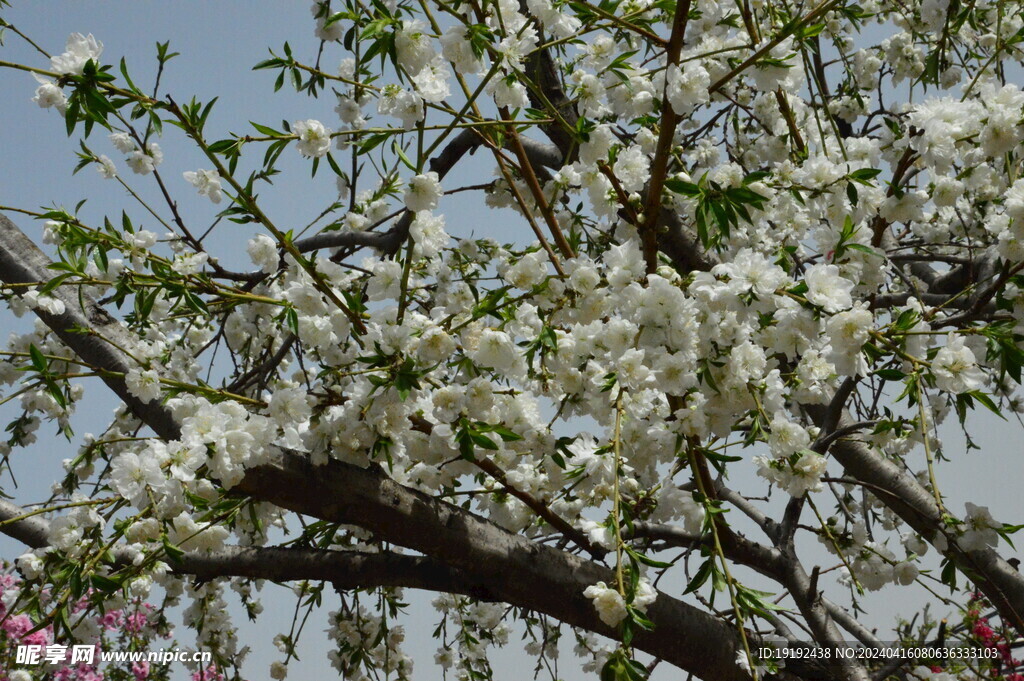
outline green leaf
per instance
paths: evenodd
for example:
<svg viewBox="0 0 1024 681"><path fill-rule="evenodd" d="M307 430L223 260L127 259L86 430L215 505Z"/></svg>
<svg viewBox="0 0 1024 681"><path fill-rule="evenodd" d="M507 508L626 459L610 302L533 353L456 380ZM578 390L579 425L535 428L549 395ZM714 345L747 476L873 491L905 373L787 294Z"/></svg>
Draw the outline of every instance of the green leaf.
<svg viewBox="0 0 1024 681"><path fill-rule="evenodd" d="M185 553L181 548L171 543L165 534L162 538L163 547L168 557L172 560L176 562L180 561L184 557Z"/></svg>
<svg viewBox="0 0 1024 681"><path fill-rule="evenodd" d="M627 610L632 621L643 629L651 632L655 628L654 623L638 610L630 606Z"/></svg>
<svg viewBox="0 0 1024 681"><path fill-rule="evenodd" d="M208 148L210 152L217 154L224 154L239 144L238 140L234 139L221 139L209 144Z"/></svg>
<svg viewBox="0 0 1024 681"><path fill-rule="evenodd" d="M850 182L851 183L847 183L846 189L847 195L850 201L852 206L856 207L859 202L859 196L858 192L854 183Z"/></svg>
<svg viewBox="0 0 1024 681"><path fill-rule="evenodd" d="M416 167L406 154L396 139L392 142L393 150L394 150L403 164L413 172L418 172Z"/></svg>
<svg viewBox="0 0 1024 681"><path fill-rule="evenodd" d="M675 193L681 194L692 197L700 196L702 192L699 186L693 183L684 181L677 178L669 178L664 181L664 186Z"/></svg>
<svg viewBox="0 0 1024 681"><path fill-rule="evenodd" d="M628 555L640 563L651 567L660 568L667 568L672 567L672 563L659 561L649 557L629 547L626 547Z"/></svg>
<svg viewBox="0 0 1024 681"><path fill-rule="evenodd" d="M250 124L259 132L265 135L279 137L285 134L272 128L250 121Z"/></svg>
<svg viewBox="0 0 1024 681"><path fill-rule="evenodd" d="M90 578L90 582L95 589L108 593L113 593L119 591L121 588L121 583L106 576L93 574Z"/></svg>
<svg viewBox="0 0 1024 681"><path fill-rule="evenodd" d="M45 285L38 289L40 295L47 295L51 293L63 283L67 279L72 276L71 272L57 276L48 281Z"/></svg>
<svg viewBox="0 0 1024 681"><path fill-rule="evenodd" d="M950 587L951 592L955 590L957 581L956 576L957 569L955 563L947 557L942 562L941 578L940 578L942 583Z"/></svg>
<svg viewBox="0 0 1024 681"><path fill-rule="evenodd" d="M125 59L122 57L119 64L120 71L123 77L128 85L130 90L137 93L140 92L131 79L128 72Z"/></svg>
<svg viewBox="0 0 1024 681"><path fill-rule="evenodd" d="M1006 419L989 395L978 390L973 390L966 393L979 402L989 410L1004 420Z"/></svg>
<svg viewBox="0 0 1024 681"><path fill-rule="evenodd" d="M714 563L714 556L707 558L699 567L690 581L683 593L683 594L692 593L704 585L716 570Z"/></svg>
<svg viewBox="0 0 1024 681"><path fill-rule="evenodd" d="M755 182L758 182L770 176L770 172L765 170L761 170L752 172L745 176L742 182L745 185L751 184Z"/></svg>
<svg viewBox="0 0 1024 681"><path fill-rule="evenodd" d="M737 585L736 598L739 605L750 612L754 612L763 616L769 616L769 611L787 610L783 606L773 603L767 599L774 595L769 592L760 591L741 585Z"/></svg>
<svg viewBox="0 0 1024 681"><path fill-rule="evenodd" d="M797 41L802 40L819 35L825 27L825 23L814 24L801 26L795 31L794 36Z"/></svg>
<svg viewBox="0 0 1024 681"><path fill-rule="evenodd" d="M882 254L879 253L868 246L861 244L856 243L846 244L846 248L859 251L875 257L883 258Z"/></svg>
<svg viewBox="0 0 1024 681"><path fill-rule="evenodd" d="M848 177L852 180L862 184L870 184L871 181L881 173L881 169L869 168L864 168L851 172Z"/></svg>
<svg viewBox="0 0 1024 681"><path fill-rule="evenodd" d="M38 372L43 373L48 372L48 361L36 345L30 343L29 352L32 365Z"/></svg>
<svg viewBox="0 0 1024 681"><path fill-rule="evenodd" d="M469 437L474 444L484 449L495 451L499 449L499 446L490 438L475 430L469 430Z"/></svg>
<svg viewBox="0 0 1024 681"><path fill-rule="evenodd" d="M708 449L702 449L701 452L709 460L720 463L728 463L742 460L742 457L728 455Z"/></svg>
<svg viewBox="0 0 1024 681"><path fill-rule="evenodd" d="M199 117L197 126L201 132L205 126L208 117L211 112L214 105L217 101L219 97L215 97L206 104Z"/></svg>
<svg viewBox="0 0 1024 681"><path fill-rule="evenodd" d="M503 426L500 425L490 426L489 431L497 434L506 442L522 440L522 436Z"/></svg>
<svg viewBox="0 0 1024 681"><path fill-rule="evenodd" d="M328 153L326 156L328 163L332 170L337 176L342 177L345 175L333 157L331 153Z"/></svg>

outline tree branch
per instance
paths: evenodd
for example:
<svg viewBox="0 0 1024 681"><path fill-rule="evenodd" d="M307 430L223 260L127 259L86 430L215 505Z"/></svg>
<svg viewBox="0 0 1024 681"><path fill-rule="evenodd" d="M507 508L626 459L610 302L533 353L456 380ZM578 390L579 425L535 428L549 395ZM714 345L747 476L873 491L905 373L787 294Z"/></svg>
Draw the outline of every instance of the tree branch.
<svg viewBox="0 0 1024 681"><path fill-rule="evenodd" d="M969 552L961 550L956 544L955 536L947 540L943 515L931 494L918 483L916 479L895 463L875 453L864 443L848 439L837 439L829 450L848 475L871 487L874 494L912 528L939 548L944 542L949 544L942 553L972 575L972 580L999 611L1003 619L1024 633L1024 576L1015 570L994 550L989 548ZM816 423L824 430L829 408L818 405L807 405L806 409ZM836 425L841 429L853 423L845 414Z"/></svg>
<svg viewBox="0 0 1024 681"><path fill-rule="evenodd" d="M658 226L661 215L662 194L678 118L664 91L662 97L662 112L658 140L651 168L651 173L642 215L643 223L637 225L641 237L643 253L648 274L654 273L657 268L658 236ZM691 4L690 0L677 0L671 33L666 53L666 62L669 68L677 66L685 38ZM666 90L668 86L666 78Z"/></svg>
<svg viewBox="0 0 1024 681"><path fill-rule="evenodd" d="M324 232L295 242L296 249L302 253L327 248L345 248L368 247L387 253L395 253L407 237L414 215L408 211L404 211L392 228L383 232ZM463 157L483 144L481 133L471 128L464 128L450 140L443 150L429 161L430 170L437 173L443 179ZM531 164L538 167L561 168L561 157L555 146L520 136L523 152Z"/></svg>
<svg viewBox="0 0 1024 681"><path fill-rule="evenodd" d="M379 587L401 587L467 595L486 600L497 600L482 587L473 584L462 574L426 557L405 555L391 552L338 551L302 548L229 546L217 551L203 553L188 551L179 560L167 555L167 560L175 573L205 581L223 577L241 577L282 582L302 580L329 581L338 589L357 589ZM34 549L48 547L49 522L38 516L26 517L26 510L6 500L0 500L0 531ZM122 544L111 549L115 562L131 564Z"/></svg>

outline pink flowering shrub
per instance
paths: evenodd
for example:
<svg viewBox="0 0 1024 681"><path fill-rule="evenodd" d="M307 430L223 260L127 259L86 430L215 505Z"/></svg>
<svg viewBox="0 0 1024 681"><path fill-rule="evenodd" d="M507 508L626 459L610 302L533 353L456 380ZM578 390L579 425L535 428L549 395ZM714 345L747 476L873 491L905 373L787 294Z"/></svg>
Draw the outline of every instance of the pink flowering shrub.
<svg viewBox="0 0 1024 681"><path fill-rule="evenodd" d="M913 632L903 630L902 641L906 647L917 650L931 649L935 653L929 658L921 658L909 677L922 681L1024 681L1024 662L1014 656L1014 642L1018 639L1012 628L999 619L991 603L979 593L971 593L965 606L959 623L944 620L941 624L929 618Z"/></svg>
<svg viewBox="0 0 1024 681"><path fill-rule="evenodd" d="M138 598L124 599L113 593L97 608L97 593L91 588L67 609L67 621L56 629L47 616L58 604L44 590L37 599L28 600L21 588L26 584L16 573L0 572L0 681L18 681L18 670L29 672L32 679L43 678L54 681L162 681L169 678L169 665L140 661L101 661L101 652L150 652L173 646L170 628L160 610ZM18 646L43 646L39 661L34 664L18 663L17 658ZM74 645L92 645L95 650L92 663L70 662ZM46 646L65 646L64 662L50 663L45 661ZM222 681L223 677L208 675L202 681ZM75 638L68 636L68 625L81 637Z"/></svg>
<svg viewBox="0 0 1024 681"><path fill-rule="evenodd" d="M1011 645L1016 637L1012 629L1002 623L993 620L994 615L981 614L986 610L991 610L991 605L981 595L976 593L971 598L964 620L964 625L970 632L968 642L987 651L996 651L999 656L986 659L989 678L1001 681L1024 681L1022 670L1023 660L1014 657Z"/></svg>

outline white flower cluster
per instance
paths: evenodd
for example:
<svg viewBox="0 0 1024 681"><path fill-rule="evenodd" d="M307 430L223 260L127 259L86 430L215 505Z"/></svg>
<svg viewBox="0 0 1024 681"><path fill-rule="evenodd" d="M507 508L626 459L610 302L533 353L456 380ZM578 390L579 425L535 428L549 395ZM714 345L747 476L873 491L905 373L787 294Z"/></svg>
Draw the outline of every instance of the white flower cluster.
<svg viewBox="0 0 1024 681"><path fill-rule="evenodd" d="M987 507L979 506L967 501L966 505L965 528L957 541L958 545L965 551L975 551L997 546L999 536L996 530L1001 528L1002 524L995 521Z"/></svg>
<svg viewBox="0 0 1024 681"><path fill-rule="evenodd" d="M298 137L297 148L303 156L311 158L319 158L327 154L331 146L331 138L333 131L316 120L310 119L292 122L292 132Z"/></svg>
<svg viewBox="0 0 1024 681"><path fill-rule="evenodd" d="M413 177L410 181L404 196L406 208L415 213L422 211L430 211L436 209L439 201L443 193L439 181L438 175L435 171Z"/></svg>
<svg viewBox="0 0 1024 681"><path fill-rule="evenodd" d="M188 182L194 186L200 195L205 195L215 204L219 203L222 199L223 194L220 174L215 170L206 170L200 169L195 171L187 171L183 173L183 178Z"/></svg>
<svg viewBox="0 0 1024 681"><path fill-rule="evenodd" d="M51 70L63 75L81 75L87 62L92 61L96 64L103 51L103 43L99 41L91 34L84 36L80 33L71 33L67 41L64 53L51 57Z"/></svg>
<svg viewBox="0 0 1024 681"><path fill-rule="evenodd" d="M625 600L618 590L607 586L603 581L596 584L589 586L584 590L584 595L591 600L602 622L611 627L615 627L628 616ZM642 612L646 612L649 605L655 601L657 593L649 583L641 579L636 588L636 592L628 605Z"/></svg>
<svg viewBox="0 0 1024 681"><path fill-rule="evenodd" d="M33 74L36 80L39 84L32 99L40 108L56 108L61 115L65 113L67 106L67 97L58 85L52 81L37 74Z"/></svg>
<svg viewBox="0 0 1024 681"><path fill-rule="evenodd" d="M163 161L163 153L157 142L148 142L143 149L128 132L114 132L108 138L117 150L128 155L125 161L134 172L141 175L147 175L153 172ZM113 176L117 173L109 162L101 162L101 172L106 176Z"/></svg>
<svg viewBox="0 0 1024 681"><path fill-rule="evenodd" d="M371 611L362 605L358 604L351 607L330 612L328 618L329 623L328 636L334 643L336 647L327 653L334 669L347 678L357 678L365 661L395 677L402 680L411 678L414 662L400 649L405 636L404 627L386 622L382 616Z"/></svg>

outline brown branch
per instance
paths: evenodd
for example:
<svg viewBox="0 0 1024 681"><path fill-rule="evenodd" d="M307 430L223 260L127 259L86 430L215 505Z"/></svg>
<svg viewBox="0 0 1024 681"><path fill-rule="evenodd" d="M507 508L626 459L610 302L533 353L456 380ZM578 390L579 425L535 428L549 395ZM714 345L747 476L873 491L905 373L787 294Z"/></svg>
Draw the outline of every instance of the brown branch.
<svg viewBox="0 0 1024 681"><path fill-rule="evenodd" d="M510 127L508 132L511 140L513 149L519 161L520 170L549 229L555 242L563 256L568 259L574 258L575 254L558 223L538 181L536 174L518 133L514 127Z"/></svg>
<svg viewBox="0 0 1024 681"><path fill-rule="evenodd" d="M407 239L414 215L408 211L403 212L392 228L384 232L324 232L294 242L295 249L302 253L327 248L347 248L370 247L387 254L394 254ZM450 140L443 150L429 161L429 169L438 174L439 179L443 179L463 157L485 143L481 133L473 128L465 128ZM557 168L561 166L561 158L556 149L550 145L527 138L520 137L518 141L524 155L535 166Z"/></svg>
<svg viewBox="0 0 1024 681"><path fill-rule="evenodd" d="M536 84L537 92L532 88L528 88L528 95L533 108L551 110L556 120L552 122L541 124L540 128L558 149L561 155L563 163L569 163L575 160L577 147L575 138L571 131L576 125L579 118L574 105L565 92L556 67L549 50L545 48L531 53L527 58L524 70L529 80Z"/></svg>
<svg viewBox="0 0 1024 681"><path fill-rule="evenodd" d="M954 539L946 539L944 515L932 496L915 478L892 461L874 452L865 443L841 438L832 443L830 450L833 457L844 469L847 474L858 482L875 488L875 495L913 529L939 548L945 543L943 554L961 567L984 594L998 609L1003 619L1019 631L1024 632L1024 577L1018 572L994 550L989 548L968 552L959 548ZM805 408L817 425L826 433L853 424L844 413L830 429L830 422L845 403L846 396L852 393L852 384L850 391L837 396L829 406L807 404Z"/></svg>
<svg viewBox="0 0 1024 681"><path fill-rule="evenodd" d="M607 554L607 550L594 544L580 531L555 513L545 504L532 495L517 488L508 481L505 473L497 464L485 457L475 457L471 462L492 477L512 496L518 499L528 507L538 516L586 551L593 557L599 560Z"/></svg>
<svg viewBox="0 0 1024 681"><path fill-rule="evenodd" d="M204 581L224 577L241 577L282 582L305 580L329 581L338 589L357 589L377 587L402 587L463 594L487 600L496 600L481 585L474 585L463 575L426 557L405 555L392 552L369 552L277 547L248 547L228 546L213 552L186 551L179 559L169 555L164 556L174 572ZM27 511L6 500L0 500L0 532L18 540L30 548L38 549L48 547L49 522L39 516L25 517ZM131 565L132 561L123 544L110 549L115 565Z"/></svg>
<svg viewBox="0 0 1024 681"><path fill-rule="evenodd" d="M662 114L657 145L651 167L651 174L642 216L643 223L637 225L640 232L643 253L648 274L654 273L657 268L658 239L657 234L664 184L678 117L663 91L662 96ZM668 68L678 65L687 26L691 0L677 0L676 8L666 56Z"/></svg>

